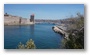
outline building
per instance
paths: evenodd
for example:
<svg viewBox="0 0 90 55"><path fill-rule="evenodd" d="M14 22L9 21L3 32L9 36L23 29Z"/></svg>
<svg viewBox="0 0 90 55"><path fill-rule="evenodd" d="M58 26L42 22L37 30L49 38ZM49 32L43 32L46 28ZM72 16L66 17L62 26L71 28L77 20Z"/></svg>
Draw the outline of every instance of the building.
<svg viewBox="0 0 90 55"><path fill-rule="evenodd" d="M9 16L6 12L4 15L5 16Z"/></svg>
<svg viewBox="0 0 90 55"><path fill-rule="evenodd" d="M30 22L33 22L34 24L34 15L33 13L30 17Z"/></svg>
<svg viewBox="0 0 90 55"><path fill-rule="evenodd" d="M6 13L4 15L4 25L27 25L34 24L34 15L31 15L30 19L24 18L17 16L10 15Z"/></svg>

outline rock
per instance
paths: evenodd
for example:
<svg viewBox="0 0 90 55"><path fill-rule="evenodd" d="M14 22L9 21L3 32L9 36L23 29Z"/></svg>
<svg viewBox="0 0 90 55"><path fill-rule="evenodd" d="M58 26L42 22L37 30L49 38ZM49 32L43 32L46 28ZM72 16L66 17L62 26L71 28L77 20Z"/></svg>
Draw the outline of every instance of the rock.
<svg viewBox="0 0 90 55"><path fill-rule="evenodd" d="M53 29L55 32L60 33L63 35L64 35L64 31L55 26L54 25Z"/></svg>
<svg viewBox="0 0 90 55"><path fill-rule="evenodd" d="M54 32L61 34L62 35L63 35L65 39L68 39L68 35L70 34L67 33L62 29L59 27L55 26L51 28L55 31Z"/></svg>

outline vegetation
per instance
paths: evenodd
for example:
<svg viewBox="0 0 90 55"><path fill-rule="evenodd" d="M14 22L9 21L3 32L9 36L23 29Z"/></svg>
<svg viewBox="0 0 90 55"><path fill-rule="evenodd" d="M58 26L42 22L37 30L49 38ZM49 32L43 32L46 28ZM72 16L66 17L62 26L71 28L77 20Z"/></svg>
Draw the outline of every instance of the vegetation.
<svg viewBox="0 0 90 55"><path fill-rule="evenodd" d="M36 47L33 40L31 39L27 41L26 44L27 45L25 45L20 42L17 48L18 49L35 49Z"/></svg>
<svg viewBox="0 0 90 55"><path fill-rule="evenodd" d="M75 23L68 25L71 26L68 30L69 36L68 35L68 40L66 39L63 40L64 48L69 49L84 49L84 16L79 13L77 13L78 17L77 16L76 20L72 21ZM75 20L75 17L74 18ZM73 26L75 27L72 27Z"/></svg>

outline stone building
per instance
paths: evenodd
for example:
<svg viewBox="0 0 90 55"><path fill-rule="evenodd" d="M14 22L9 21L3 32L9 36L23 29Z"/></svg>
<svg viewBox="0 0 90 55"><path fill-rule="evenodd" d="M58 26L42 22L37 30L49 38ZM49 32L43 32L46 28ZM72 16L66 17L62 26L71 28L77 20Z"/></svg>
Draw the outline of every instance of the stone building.
<svg viewBox="0 0 90 55"><path fill-rule="evenodd" d="M34 24L34 15L31 15L31 19L25 18L24 18L17 16L10 15L6 13L4 15L4 25L28 25L26 24L30 25L28 24Z"/></svg>
<svg viewBox="0 0 90 55"><path fill-rule="evenodd" d="M30 17L30 22L33 22L34 24L34 15L33 13Z"/></svg>

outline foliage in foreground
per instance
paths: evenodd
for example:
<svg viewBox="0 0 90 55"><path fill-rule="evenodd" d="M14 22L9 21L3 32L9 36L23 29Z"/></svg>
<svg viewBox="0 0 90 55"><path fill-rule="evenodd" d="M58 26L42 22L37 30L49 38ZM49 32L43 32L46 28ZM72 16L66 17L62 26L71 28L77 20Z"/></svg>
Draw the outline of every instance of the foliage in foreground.
<svg viewBox="0 0 90 55"><path fill-rule="evenodd" d="M63 40L64 48L69 49L84 49L84 17L82 15L78 15L78 20L73 24L71 25L75 25L73 26L77 27L73 29L72 26L70 30L69 28L69 34L68 38L70 38L68 40L66 39Z"/></svg>
<svg viewBox="0 0 90 55"><path fill-rule="evenodd" d="M71 32L69 35L69 40L65 40L64 38L65 44L65 48L72 49L83 49L84 47L84 32L82 31L79 32L78 30L77 34L76 32L74 36Z"/></svg>
<svg viewBox="0 0 90 55"><path fill-rule="evenodd" d="M18 49L35 49L36 47L33 40L31 39L27 41L26 44L27 45L25 45L20 42L17 48Z"/></svg>

